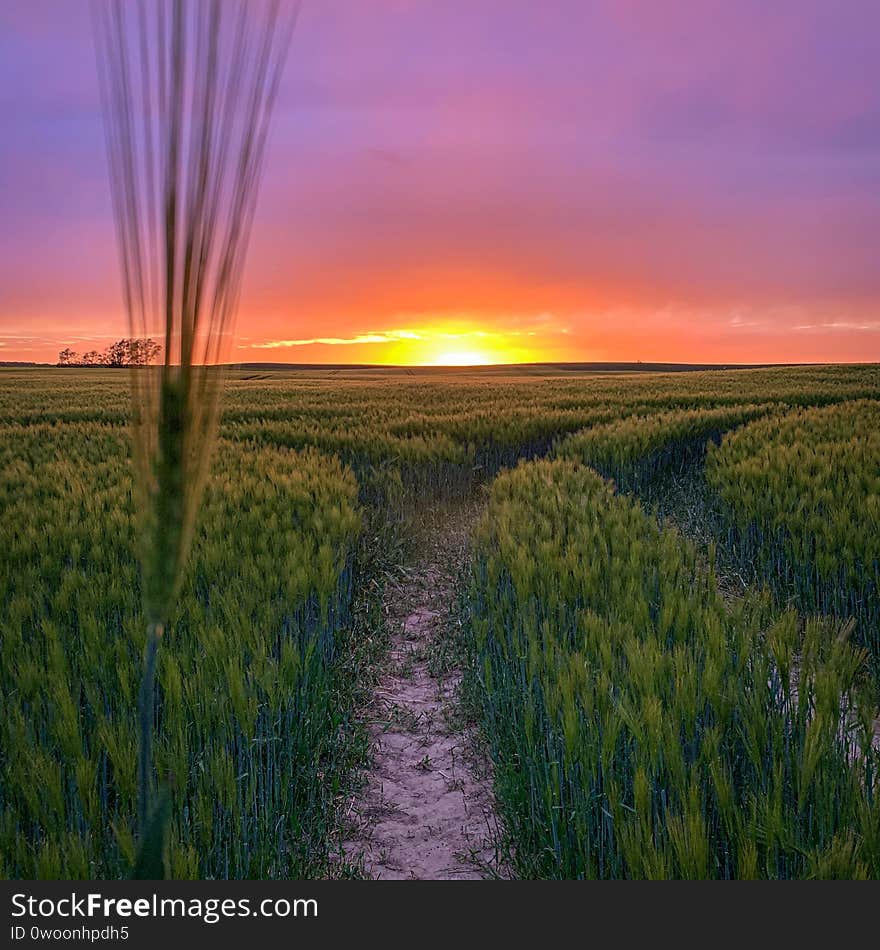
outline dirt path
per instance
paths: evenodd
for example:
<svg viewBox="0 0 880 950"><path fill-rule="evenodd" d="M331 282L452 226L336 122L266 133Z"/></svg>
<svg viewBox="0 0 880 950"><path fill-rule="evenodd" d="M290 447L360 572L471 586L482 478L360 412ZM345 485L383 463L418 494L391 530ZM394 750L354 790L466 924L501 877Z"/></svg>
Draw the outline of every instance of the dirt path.
<svg viewBox="0 0 880 950"><path fill-rule="evenodd" d="M362 860L365 874L377 879L476 879L496 874L495 853L490 843L495 825L490 776L472 724L463 722L456 698L461 672L450 662L443 635L453 601L455 576L467 554L467 544L481 509L473 505L443 511L426 530L414 562L403 578L387 587L384 607L391 634L389 668L381 678L367 714L374 756L365 791L349 806L352 830L343 847L350 861Z"/></svg>

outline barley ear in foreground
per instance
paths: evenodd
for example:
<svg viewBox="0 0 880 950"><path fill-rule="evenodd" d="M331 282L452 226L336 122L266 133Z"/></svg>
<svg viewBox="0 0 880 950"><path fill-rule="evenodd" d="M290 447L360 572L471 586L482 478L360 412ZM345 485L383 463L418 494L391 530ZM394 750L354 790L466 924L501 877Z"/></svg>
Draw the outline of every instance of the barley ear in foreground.
<svg viewBox="0 0 880 950"><path fill-rule="evenodd" d="M93 0L93 15L110 177L125 304L132 338L162 340L160 365L132 369L133 445L139 500L143 601L148 625L140 700L140 723L138 817L141 842L136 876L157 877L164 873L163 853L169 814L167 789L156 801L152 761L155 680L158 646L171 616L183 574L215 432L224 371L218 366L228 351L271 116L298 6L281 0L140 0L136 3Z"/></svg>

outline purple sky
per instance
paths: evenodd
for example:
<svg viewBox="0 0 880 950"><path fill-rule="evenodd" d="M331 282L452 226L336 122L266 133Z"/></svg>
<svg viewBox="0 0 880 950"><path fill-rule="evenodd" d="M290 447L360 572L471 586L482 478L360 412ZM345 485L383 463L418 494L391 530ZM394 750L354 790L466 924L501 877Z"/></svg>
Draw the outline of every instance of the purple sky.
<svg viewBox="0 0 880 950"><path fill-rule="evenodd" d="M496 359L880 360L880 3L857 0L537 2L362 0L306 0L291 50L254 232L239 323L238 358L297 361L430 361L450 352ZM8 0L0 8L0 216L0 359L53 359L62 345L97 349L124 333L88 4L79 0Z"/></svg>

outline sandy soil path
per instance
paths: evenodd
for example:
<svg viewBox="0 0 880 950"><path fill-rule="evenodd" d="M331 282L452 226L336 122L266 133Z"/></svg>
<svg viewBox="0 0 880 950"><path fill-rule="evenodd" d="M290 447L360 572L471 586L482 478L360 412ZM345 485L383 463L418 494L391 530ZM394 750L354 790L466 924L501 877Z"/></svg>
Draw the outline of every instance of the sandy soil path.
<svg viewBox="0 0 880 950"><path fill-rule="evenodd" d="M384 606L392 637L387 671L381 677L367 715L373 750L372 764L363 793L348 806L352 830L343 846L349 860L362 860L366 874L377 879L477 879L497 874L496 857L491 841L495 825L490 774L473 725L463 721L456 697L461 674L444 653L442 636L453 600L455 576L467 554L469 539L481 509L472 505L444 511L426 531L413 565L402 579L389 585Z"/></svg>

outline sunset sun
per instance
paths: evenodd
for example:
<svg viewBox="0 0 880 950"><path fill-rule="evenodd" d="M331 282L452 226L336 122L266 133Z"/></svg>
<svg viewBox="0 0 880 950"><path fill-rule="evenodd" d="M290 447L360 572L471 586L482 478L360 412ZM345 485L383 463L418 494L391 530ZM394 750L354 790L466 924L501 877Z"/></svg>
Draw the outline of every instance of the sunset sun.
<svg viewBox="0 0 880 950"><path fill-rule="evenodd" d="M499 361L480 351L473 349L463 350L445 351L425 365L446 366L471 366L490 365Z"/></svg>

